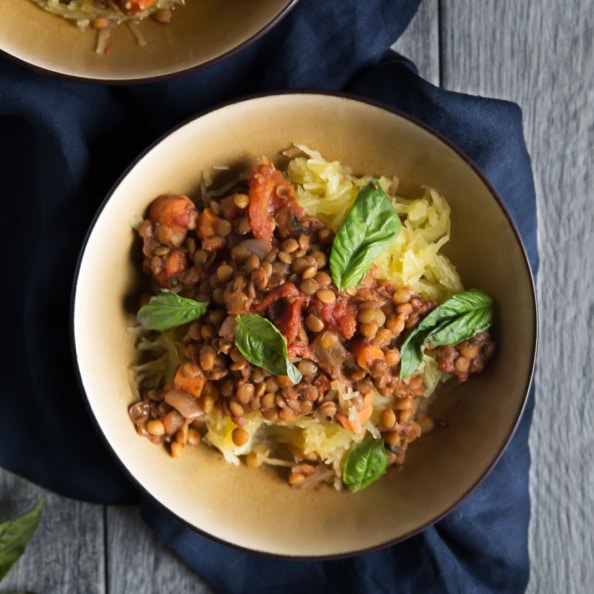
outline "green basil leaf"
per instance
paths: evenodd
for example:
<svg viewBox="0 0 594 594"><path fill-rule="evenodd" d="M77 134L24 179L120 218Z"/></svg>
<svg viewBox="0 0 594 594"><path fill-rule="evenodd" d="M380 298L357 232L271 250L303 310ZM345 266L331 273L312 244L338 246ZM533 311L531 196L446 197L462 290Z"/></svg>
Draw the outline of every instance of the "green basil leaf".
<svg viewBox="0 0 594 594"><path fill-rule="evenodd" d="M329 263L333 281L339 290L349 287L358 287L373 263L396 239L401 229L401 221L390 198L385 193L377 180L373 180L359 191L356 201L335 236L330 256Z"/></svg>
<svg viewBox="0 0 594 594"><path fill-rule="evenodd" d="M246 314L238 317L234 335L235 345L245 358L251 363L266 370L275 375L287 375L294 384L300 383L302 375L288 358L287 344L285 338L272 322L267 319L256 314Z"/></svg>
<svg viewBox="0 0 594 594"><path fill-rule="evenodd" d="M492 319L492 310L489 308L468 312L455 319L450 322L445 323L429 333L425 339L425 344L432 344L433 346L454 345L475 335L485 330L491 325Z"/></svg>
<svg viewBox="0 0 594 594"><path fill-rule="evenodd" d="M405 378L417 369L422 360L423 347L428 344L435 346L454 345L475 335L487 329L492 324L493 314L491 297L479 290L473 289L453 295L428 314L406 339L401 348L400 377Z"/></svg>
<svg viewBox="0 0 594 594"><path fill-rule="evenodd" d="M137 314L137 321L145 328L151 330L167 330L193 321L199 318L205 313L208 306L208 302L199 302L192 299L182 297L168 290L161 290L160 294L152 297L147 304L141 307Z"/></svg>
<svg viewBox="0 0 594 594"><path fill-rule="evenodd" d="M428 328L435 328L444 322L450 320L468 312L486 309L490 309L492 305L492 299L485 293L475 289L471 289L453 295L428 314L417 327L416 330L424 330Z"/></svg>
<svg viewBox="0 0 594 594"><path fill-rule="evenodd" d="M353 493L363 489L386 473L388 462L388 457L384 448L384 443L382 439L370 437L362 441L351 449L348 454L344 463L343 470L343 481Z"/></svg>
<svg viewBox="0 0 594 594"><path fill-rule="evenodd" d="M400 378L402 379L409 376L418 368L422 361L423 353L423 347L425 339L425 334L421 333L416 334L412 332L400 348Z"/></svg>
<svg viewBox="0 0 594 594"><path fill-rule="evenodd" d="M2 580L12 566L20 557L23 553L27 544L35 531L40 521L41 513L44 503L44 499L42 499L29 511L20 517L0 524L0 580Z"/></svg>

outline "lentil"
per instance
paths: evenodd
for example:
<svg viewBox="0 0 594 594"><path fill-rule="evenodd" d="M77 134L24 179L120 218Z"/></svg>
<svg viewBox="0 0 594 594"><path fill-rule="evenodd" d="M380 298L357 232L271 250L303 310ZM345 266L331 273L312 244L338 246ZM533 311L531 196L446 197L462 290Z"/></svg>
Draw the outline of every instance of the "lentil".
<svg viewBox="0 0 594 594"><path fill-rule="evenodd" d="M309 265L303 270L302 274L302 278L303 280L312 279L314 278L317 272L317 266L315 265Z"/></svg>
<svg viewBox="0 0 594 594"><path fill-rule="evenodd" d="M172 441L170 445L170 452L172 457L175 458L181 457L184 451L184 445L176 441Z"/></svg>
<svg viewBox="0 0 594 594"><path fill-rule="evenodd" d="M331 304L335 303L336 299L336 295L333 290L327 289L321 289L316 293L316 297L323 303L327 304Z"/></svg>
<svg viewBox="0 0 594 594"><path fill-rule="evenodd" d="M234 444L238 447L245 445L249 441L250 437L249 433L244 429L240 427L236 427L232 432L232 440Z"/></svg>
<svg viewBox="0 0 594 594"><path fill-rule="evenodd" d="M298 250L299 248L299 244L297 240L293 238L288 238L282 242L281 246L284 251L285 252L291 254Z"/></svg>
<svg viewBox="0 0 594 594"><path fill-rule="evenodd" d="M156 436L161 436L165 434L165 427L163 422L159 419L154 419L146 422L146 429L149 434Z"/></svg>
<svg viewBox="0 0 594 594"><path fill-rule="evenodd" d="M314 278L320 287L326 287L331 285L332 281L331 276L326 272L322 271L318 271L315 276Z"/></svg>
<svg viewBox="0 0 594 594"><path fill-rule="evenodd" d="M391 429L396 423L396 415L392 409L385 409L381 414L381 425L387 429Z"/></svg>
<svg viewBox="0 0 594 594"><path fill-rule="evenodd" d="M236 206L241 209L245 209L248 206L249 202L249 198L247 194L243 193L236 193L233 197L233 201L235 205Z"/></svg>
<svg viewBox="0 0 594 594"><path fill-rule="evenodd" d="M319 285L315 278L310 278L304 280L301 284L300 288L303 293L308 296L314 295L319 289Z"/></svg>
<svg viewBox="0 0 594 594"><path fill-rule="evenodd" d="M306 324L307 328L313 332L318 333L322 331L325 327L323 321L319 318L313 314L309 314L306 319Z"/></svg>

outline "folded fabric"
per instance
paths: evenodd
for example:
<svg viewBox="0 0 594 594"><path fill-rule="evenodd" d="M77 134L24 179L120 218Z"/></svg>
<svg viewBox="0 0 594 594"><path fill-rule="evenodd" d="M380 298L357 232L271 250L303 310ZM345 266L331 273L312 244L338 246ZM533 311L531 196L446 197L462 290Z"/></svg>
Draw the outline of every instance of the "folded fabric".
<svg viewBox="0 0 594 594"><path fill-rule="evenodd" d="M0 58L0 182L3 210L0 225L9 256L5 261L3 296L6 331L0 358L0 465L58 493L99 503L139 502L139 495L108 454L87 415L75 379L68 336L70 292L75 263L88 226L103 197L132 160L149 144L181 121L220 102L259 92L278 89L319 88L347 91L394 106L433 126L468 154L485 173L507 205L523 237L534 273L537 267L535 198L530 163L523 139L521 110L515 104L448 92L431 85L419 77L411 63L388 50L416 12L420 0L324 0L302 0L286 19L259 41L228 60L200 72L159 83L117 87L84 84L46 76ZM529 466L528 433L534 398L531 394L525 414L507 451L483 484L447 518L404 543L356 558L321 562L281 561L234 550L191 532L143 500L142 514L151 528L219 593L278 592L512 592L523 592L528 578L527 530L529 518L528 471Z"/></svg>
<svg viewBox="0 0 594 594"><path fill-rule="evenodd" d="M530 513L528 486L529 455L528 435L534 399L531 391L522 420L506 452L481 486L447 517L417 536L384 550L347 559L319 562L278 560L243 552L211 541L185 528L145 501L141 508L146 523L220 594L321 592L325 594L374 593L461 593L524 592L528 581L529 567L527 538ZM424 81L406 59L389 52L379 61L346 86L346 90L400 109L429 124L451 140L478 164L503 199L519 228L534 274L538 267L535 196L530 161L523 139L521 111L517 105L508 102L474 97L442 90Z"/></svg>

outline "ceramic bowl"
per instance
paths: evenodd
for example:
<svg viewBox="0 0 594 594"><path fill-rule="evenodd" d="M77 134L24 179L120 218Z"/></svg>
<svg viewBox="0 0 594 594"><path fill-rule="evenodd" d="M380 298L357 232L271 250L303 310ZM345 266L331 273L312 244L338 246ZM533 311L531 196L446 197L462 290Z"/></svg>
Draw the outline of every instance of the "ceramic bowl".
<svg viewBox="0 0 594 594"><path fill-rule="evenodd" d="M145 152L121 178L98 212L82 251L75 283L72 323L76 362L89 411L109 448L140 490L184 524L219 541L254 552L293 558L332 558L374 550L408 538L452 511L487 475L505 449L521 417L532 378L537 339L537 313L533 282L525 252L511 217L489 183L468 158L432 130L401 113L351 97L314 93L289 93L253 98L222 106L178 127ZM202 172L223 163L244 171L265 155L273 159L293 143L302 143L352 167L355 173L399 175L401 194L417 194L422 186L430 185L445 195L451 207L451 239L446 252L457 267L466 287L479 287L491 295L496 303L495 337L498 354L483 374L438 395L435 412L446 426L411 444L403 470L387 475L360 492L293 489L271 471L227 464L216 451L200 444L177 459L137 435L126 412L133 400L127 365L134 360L133 344L127 329L134 324L134 315L125 307L140 277L131 254L140 249L128 221L145 211L152 198L166 192L196 195Z"/></svg>
<svg viewBox="0 0 594 594"><path fill-rule="evenodd" d="M144 82L172 76L212 64L245 47L271 28L295 6L298 0L224 0L188 0L185 5L176 8L170 25L161 25L151 18L144 19L138 26L144 44L143 46L125 23L113 29L108 42L108 50L102 54L96 53L97 29L81 31L70 21L44 11L30 0L3 0L0 24L0 50L22 62L41 70L73 78L98 82L120 83L127 82Z"/></svg>

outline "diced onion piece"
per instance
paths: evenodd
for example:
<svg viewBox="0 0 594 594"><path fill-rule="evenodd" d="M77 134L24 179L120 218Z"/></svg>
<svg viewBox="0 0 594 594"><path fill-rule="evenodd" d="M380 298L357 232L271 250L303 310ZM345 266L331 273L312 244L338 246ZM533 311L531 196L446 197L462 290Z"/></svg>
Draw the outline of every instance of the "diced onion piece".
<svg viewBox="0 0 594 594"><path fill-rule="evenodd" d="M184 391L172 389L168 391L164 394L164 400L176 409L184 417L189 420L192 420L199 416L204 412L197 399L193 396Z"/></svg>

